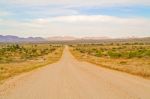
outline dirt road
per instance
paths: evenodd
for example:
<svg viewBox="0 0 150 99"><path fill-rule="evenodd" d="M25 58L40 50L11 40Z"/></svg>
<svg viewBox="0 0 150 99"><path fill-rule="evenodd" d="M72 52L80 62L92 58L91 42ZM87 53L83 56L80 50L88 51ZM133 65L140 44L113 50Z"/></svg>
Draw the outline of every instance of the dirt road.
<svg viewBox="0 0 150 99"><path fill-rule="evenodd" d="M124 73L107 69L90 64L91 63L81 62L77 61L70 53L67 48L66 48L60 61L54 64L52 64L29 73L23 74L7 81L7 82L0 86L1 93L0 95L0 99L150 99L150 80L148 80L138 77L134 76Z"/></svg>

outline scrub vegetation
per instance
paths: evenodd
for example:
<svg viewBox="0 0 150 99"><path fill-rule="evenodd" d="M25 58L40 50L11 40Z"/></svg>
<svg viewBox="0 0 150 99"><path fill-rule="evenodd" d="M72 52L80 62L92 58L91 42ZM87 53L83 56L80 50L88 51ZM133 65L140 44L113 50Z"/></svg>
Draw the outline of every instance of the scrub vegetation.
<svg viewBox="0 0 150 99"><path fill-rule="evenodd" d="M125 42L127 43L110 43L92 44L82 44L70 45L70 49L72 53L77 59L90 62L98 65L101 66L117 70L126 72L144 77L150 78L150 43L134 43L128 42L130 43Z"/></svg>
<svg viewBox="0 0 150 99"><path fill-rule="evenodd" d="M48 64L55 62L59 60L62 54L63 50L63 46L62 45L54 44L56 45L48 44L1 44L0 47L0 81L4 80L8 78L21 73L24 72L30 71L34 69L39 67L46 66Z"/></svg>

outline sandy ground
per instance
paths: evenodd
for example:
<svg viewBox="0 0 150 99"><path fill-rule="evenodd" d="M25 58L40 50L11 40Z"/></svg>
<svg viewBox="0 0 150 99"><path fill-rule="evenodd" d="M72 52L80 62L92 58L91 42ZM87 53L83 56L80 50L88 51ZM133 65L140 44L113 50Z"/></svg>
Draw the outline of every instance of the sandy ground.
<svg viewBox="0 0 150 99"><path fill-rule="evenodd" d="M54 64L52 64L34 71L20 75L10 79L0 86L0 99L150 99L150 80L146 80L146 79L135 76L129 74L116 71L103 68L89 63L77 61L70 53L66 47L64 51L63 55L60 61Z"/></svg>

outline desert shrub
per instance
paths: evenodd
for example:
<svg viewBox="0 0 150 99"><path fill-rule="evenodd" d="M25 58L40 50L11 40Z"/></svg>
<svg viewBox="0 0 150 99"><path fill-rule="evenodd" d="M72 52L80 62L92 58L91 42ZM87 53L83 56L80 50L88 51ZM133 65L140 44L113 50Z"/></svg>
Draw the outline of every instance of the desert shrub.
<svg viewBox="0 0 150 99"><path fill-rule="evenodd" d="M120 61L120 64L124 65L127 64L127 61Z"/></svg>
<svg viewBox="0 0 150 99"><path fill-rule="evenodd" d="M126 55L128 55L127 58L132 58L137 56L137 53L135 51L131 51Z"/></svg>
<svg viewBox="0 0 150 99"><path fill-rule="evenodd" d="M147 54L145 55L150 57L150 50L147 50L145 54Z"/></svg>
<svg viewBox="0 0 150 99"><path fill-rule="evenodd" d="M75 49L81 53L85 53L84 49L77 48Z"/></svg>
<svg viewBox="0 0 150 99"><path fill-rule="evenodd" d="M102 56L102 52L101 51L97 51L95 55L97 57L101 57Z"/></svg>
<svg viewBox="0 0 150 99"><path fill-rule="evenodd" d="M107 55L113 58L120 58L121 56L121 54L117 52L110 51L109 50L107 54L109 54Z"/></svg>
<svg viewBox="0 0 150 99"><path fill-rule="evenodd" d="M136 51L131 51L127 53L128 56L126 57L130 58L134 58L135 57L140 58L145 56L145 50L134 50Z"/></svg>

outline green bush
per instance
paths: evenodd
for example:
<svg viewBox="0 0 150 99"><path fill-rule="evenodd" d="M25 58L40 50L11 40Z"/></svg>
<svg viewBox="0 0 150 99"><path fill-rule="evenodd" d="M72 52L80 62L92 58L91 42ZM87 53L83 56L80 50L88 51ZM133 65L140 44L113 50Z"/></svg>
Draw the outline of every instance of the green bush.
<svg viewBox="0 0 150 99"><path fill-rule="evenodd" d="M102 52L101 51L97 51L95 55L97 57L101 57L102 56Z"/></svg>
<svg viewBox="0 0 150 99"><path fill-rule="evenodd" d="M149 56L150 58L150 50L147 50L146 52L146 56Z"/></svg>
<svg viewBox="0 0 150 99"><path fill-rule="evenodd" d="M120 58L121 57L121 53L116 52L108 51L108 53L107 53L110 57L115 58Z"/></svg>

